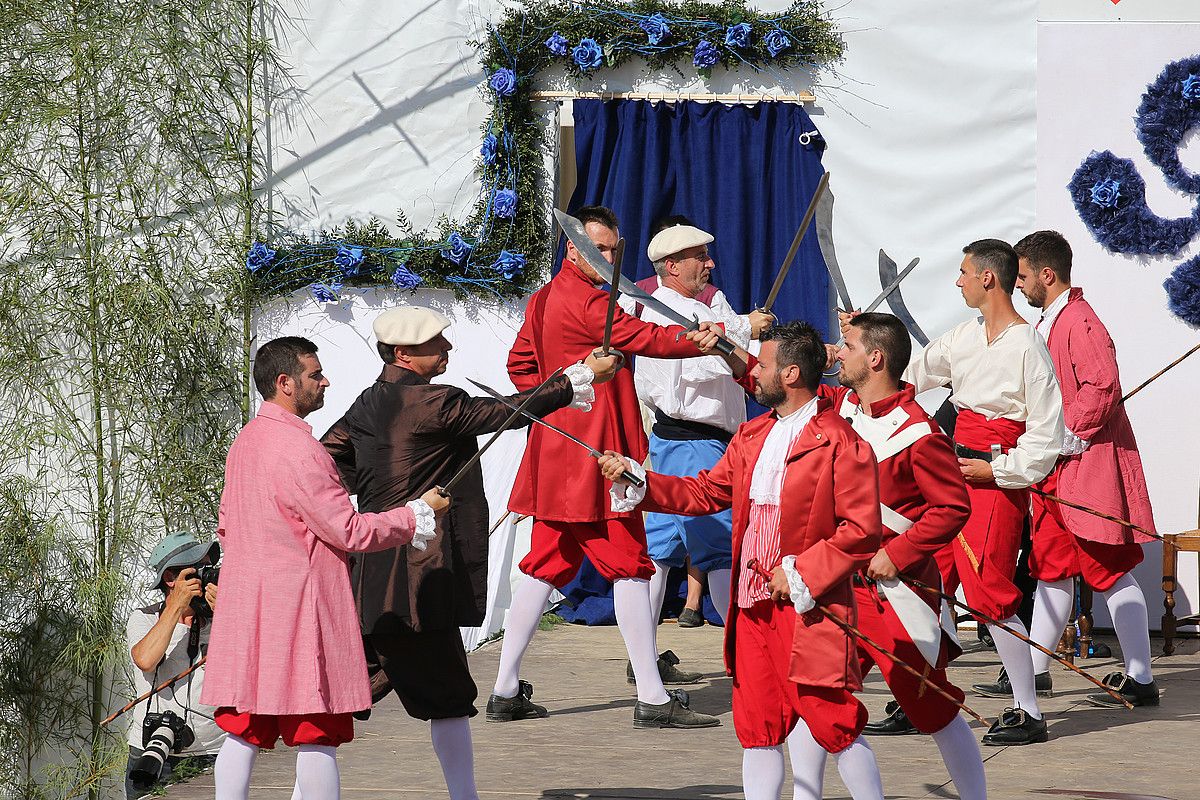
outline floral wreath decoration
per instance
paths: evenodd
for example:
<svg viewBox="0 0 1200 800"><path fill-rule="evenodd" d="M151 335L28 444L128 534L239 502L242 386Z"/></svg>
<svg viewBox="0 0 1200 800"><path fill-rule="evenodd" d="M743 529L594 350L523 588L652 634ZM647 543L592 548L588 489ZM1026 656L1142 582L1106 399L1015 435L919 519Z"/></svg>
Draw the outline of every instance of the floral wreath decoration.
<svg viewBox="0 0 1200 800"><path fill-rule="evenodd" d="M1078 167L1067 187L1079 216L1096 240L1110 252L1149 256L1178 256L1200 233L1200 203L1189 217L1174 219L1161 218L1149 209L1145 196L1145 183L1132 160L1105 151L1091 153ZM1165 182L1181 191L1200 196L1200 176L1185 169L1179 158L1179 148L1186 135L1200 124L1200 54L1168 64L1143 95L1135 116L1136 134L1149 160L1160 169ZM1177 266L1163 284L1167 293L1169 310L1191 327L1200 327L1200 254Z"/></svg>
<svg viewBox="0 0 1200 800"><path fill-rule="evenodd" d="M526 0L521 7L509 10L478 45L486 75L484 92L492 110L484 126L476 168L481 180L478 200L466 219L456 223L443 215L430 231L414 232L401 210L399 235L393 235L378 217L363 223L352 220L312 237L289 232L251 245L246 260L250 298L259 302L307 287L316 302L337 302L345 286L452 289L459 298L471 296L498 298L523 296L549 268L553 245L546 207L545 134L531 97L538 74L551 67L561 67L572 81L590 80L633 59L642 59L651 70L669 68L684 78L684 67L707 79L715 67L748 67L756 71L831 65L841 59L845 44L818 0L796 0L783 12L764 14L733 0L722 2L636 0L625 5L610 1Z"/></svg>

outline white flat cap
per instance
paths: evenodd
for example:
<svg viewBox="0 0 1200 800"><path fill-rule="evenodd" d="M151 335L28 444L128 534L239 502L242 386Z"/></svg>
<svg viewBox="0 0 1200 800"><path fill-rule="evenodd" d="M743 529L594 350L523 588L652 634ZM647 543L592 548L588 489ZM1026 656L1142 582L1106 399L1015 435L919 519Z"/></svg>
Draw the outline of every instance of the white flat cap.
<svg viewBox="0 0 1200 800"><path fill-rule="evenodd" d="M418 345L430 341L448 327L452 322L440 313L429 308L417 306L403 306L383 312L373 321L373 329L376 339L384 344L397 345Z"/></svg>
<svg viewBox="0 0 1200 800"><path fill-rule="evenodd" d="M665 229L654 236L647 247L647 255L650 261L655 262L689 248L708 244L714 241L714 236L698 228L688 225L677 225Z"/></svg>

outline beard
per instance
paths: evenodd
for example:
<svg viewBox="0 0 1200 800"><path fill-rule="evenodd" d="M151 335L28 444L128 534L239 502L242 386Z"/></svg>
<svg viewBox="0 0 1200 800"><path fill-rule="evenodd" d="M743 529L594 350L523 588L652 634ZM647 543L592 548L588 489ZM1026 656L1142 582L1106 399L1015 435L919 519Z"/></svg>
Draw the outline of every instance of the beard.
<svg viewBox="0 0 1200 800"><path fill-rule="evenodd" d="M772 382L760 380L755 389L755 398L757 402L766 407L771 408L775 408L785 402L787 396L777 375L775 375Z"/></svg>
<svg viewBox="0 0 1200 800"><path fill-rule="evenodd" d="M856 391L865 381L867 376L867 370L865 367L857 372L852 371L844 361L840 368L837 376L839 384Z"/></svg>
<svg viewBox="0 0 1200 800"><path fill-rule="evenodd" d="M311 391L298 394L296 402L298 411L304 412L297 415L303 417L323 407L324 401L324 393L323 388L317 385Z"/></svg>
<svg viewBox="0 0 1200 800"><path fill-rule="evenodd" d="M1041 309L1045 308L1046 290L1040 283L1036 283L1028 287L1029 292L1023 292L1030 306Z"/></svg>

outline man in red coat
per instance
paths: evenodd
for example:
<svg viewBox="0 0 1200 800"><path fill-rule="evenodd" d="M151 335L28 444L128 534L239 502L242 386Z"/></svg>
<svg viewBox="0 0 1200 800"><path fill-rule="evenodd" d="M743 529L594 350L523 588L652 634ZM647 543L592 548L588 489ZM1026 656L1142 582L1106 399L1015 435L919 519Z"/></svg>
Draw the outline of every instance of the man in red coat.
<svg viewBox="0 0 1200 800"><path fill-rule="evenodd" d="M498 722L546 715L546 708L531 703L532 685L519 679L520 661L533 636L553 589L573 579L585 554L600 573L613 583L616 616L634 671L638 697L634 712L634 727L708 727L720 724L717 718L690 710L686 693L665 691L655 648L649 584L653 572L641 512L610 512L605 487L586 450L541 426L533 426L510 499L509 510L534 518L531 551L519 565L526 576L516 590L507 618L496 684L487 705L487 721ZM539 384L558 368L582 360L602 343L608 303L607 293L599 288L603 281L569 242L560 272L529 299L524 323L509 354L508 369L513 383L521 392ZM548 415L546 419L600 450L619 449L642 461L647 456L647 444L631 372L624 370L597 390L591 413L565 408ZM610 345L623 353L664 358L696 357L713 346L720 328L708 322L685 336L681 326L662 327L639 320L616 309ZM619 241L616 216L604 207L583 207L575 213L598 250L611 262Z"/></svg>
<svg viewBox="0 0 1200 800"><path fill-rule="evenodd" d="M891 314L867 313L853 317L837 357L841 364L838 376L841 387L820 386L820 394L830 398L838 412L871 447L878 464L883 544L863 573L854 578L859 630L918 670L948 694L961 701L965 694L948 680L944 666L961 652L953 632L942 627L942 600L918 593L896 578L900 573L937 587L941 580L934 554L955 538L971 514L968 494L951 441L916 402L913 387L899 379L911 356L911 339L903 323ZM979 747L969 726L956 706L860 639L857 643L859 662L864 675L876 664L897 701L888 704L893 714L879 723L868 724L864 733L895 734L919 731L933 736L962 800L986 800L986 780Z"/></svg>
<svg viewBox="0 0 1200 800"><path fill-rule="evenodd" d="M795 322L765 330L759 360L752 370L757 400L774 411L742 424L719 463L691 478L648 473L645 489L621 488L621 469L641 470L636 461L610 452L600 461L605 477L614 480L614 507L699 516L733 508L733 597L725 630L725 665L733 680L733 713L736 732L743 747L743 781L746 800L779 800L784 780L783 744L786 740L792 761L795 798L821 798L826 753L836 753L841 776L855 800L884 797L874 754L861 735L868 713L853 693L862 687L856 648L845 631L815 608L817 603L842 620L856 620L851 575L868 564L880 546L881 524L875 460L870 448L828 402L815 395L828 356L817 332L808 324ZM770 570L769 582L758 570Z"/></svg>
<svg viewBox="0 0 1200 800"><path fill-rule="evenodd" d="M1135 437L1123 404L1114 343L1080 289L1071 287L1072 250L1063 236L1055 231L1038 231L1022 239L1015 248L1019 258L1019 287L1031 305L1044 311L1036 328L1046 338L1062 393L1066 436L1056 468L1038 487L1044 491L1154 530L1151 506ZM1111 673L1105 680L1133 705L1159 705L1159 693L1151 671L1146 598L1130 571L1143 559L1142 544L1153 539L1124 526L1048 500L1036 494L1032 497L1034 524L1029 569L1038 582L1031 636L1041 645L1055 647L1074 606L1074 577L1080 577L1105 597L1125 662L1125 673ZM1034 667L1049 688L1048 657L1034 651ZM1088 696L1091 703L1108 708L1119 704L1109 694L1099 693Z"/></svg>

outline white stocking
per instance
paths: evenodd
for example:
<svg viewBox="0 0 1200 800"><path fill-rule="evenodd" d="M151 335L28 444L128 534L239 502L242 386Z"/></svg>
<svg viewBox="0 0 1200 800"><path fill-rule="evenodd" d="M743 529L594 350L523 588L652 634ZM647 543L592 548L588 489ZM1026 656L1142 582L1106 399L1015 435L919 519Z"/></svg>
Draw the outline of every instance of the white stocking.
<svg viewBox="0 0 1200 800"><path fill-rule="evenodd" d="M655 572L650 581L650 601L651 621L654 627L653 650L658 653L657 636L658 623L661 618L663 606L667 589L667 580L670 568L662 563L654 561Z"/></svg>
<svg viewBox="0 0 1200 800"><path fill-rule="evenodd" d="M214 767L215 800L247 800L253 766L259 748L230 733L219 751Z"/></svg>
<svg viewBox="0 0 1200 800"><path fill-rule="evenodd" d="M1140 683L1148 683L1153 680L1150 661L1147 609L1144 594L1132 574L1126 573L1104 594L1125 663L1126 673L1130 678Z"/></svg>
<svg viewBox="0 0 1200 800"><path fill-rule="evenodd" d="M535 633L554 587L542 580L525 575L515 592L505 622L505 628L497 677L493 693L501 697L515 697L519 689L519 675L521 660Z"/></svg>
<svg viewBox="0 0 1200 800"><path fill-rule="evenodd" d="M468 717L431 720L431 734L432 744L441 766L451 800L479 800L475 780L473 765L473 745Z"/></svg>
<svg viewBox="0 0 1200 800"><path fill-rule="evenodd" d="M1039 581L1035 593L1035 601L1031 626L1031 639L1050 650L1055 651L1062 636L1074 607L1074 578L1068 578L1051 583ZM1049 669L1050 656L1031 648L1031 656L1034 674L1041 674Z"/></svg>
<svg viewBox="0 0 1200 800"><path fill-rule="evenodd" d="M998 626L989 626L999 655L1004 666L1012 686L1015 707L1021 708L1034 719L1041 719L1042 715L1036 701L1034 681L1034 672L1030 646L1005 630ZM1028 634L1022 621L1016 615L1001 621L1005 625L1026 635Z"/></svg>
<svg viewBox="0 0 1200 800"><path fill-rule="evenodd" d="M336 760L336 748L331 746L303 744L298 746L296 760L296 790L303 800L340 800L340 778Z"/></svg>
<svg viewBox="0 0 1200 800"><path fill-rule="evenodd" d="M724 623L729 610L731 569L727 568L710 571L707 576L707 580L710 596L715 609Z"/></svg>
<svg viewBox="0 0 1200 800"><path fill-rule="evenodd" d="M985 773L978 744L967 722L960 716L956 716L949 724L931 736L937 746L961 800L987 800Z"/></svg>
<svg viewBox="0 0 1200 800"><path fill-rule="evenodd" d="M743 763L742 767L744 794L745 800L779 800L784 780L784 760L781 746L749 748L743 749Z"/></svg>
<svg viewBox="0 0 1200 800"><path fill-rule="evenodd" d="M663 685L657 666L658 657L655 647L655 628L650 616L650 588L648 580L629 578L616 579L613 585L615 613L619 629L624 640L635 676L638 700L642 702L656 705L668 702L670 698Z"/></svg>
<svg viewBox="0 0 1200 800"><path fill-rule="evenodd" d="M876 759L872 750L861 734L850 746L836 755L839 774L854 800L884 800L881 778Z"/></svg>
<svg viewBox="0 0 1200 800"><path fill-rule="evenodd" d="M828 753L812 736L807 724L801 718L787 738L787 743L793 774L793 800L822 800L824 775Z"/></svg>

